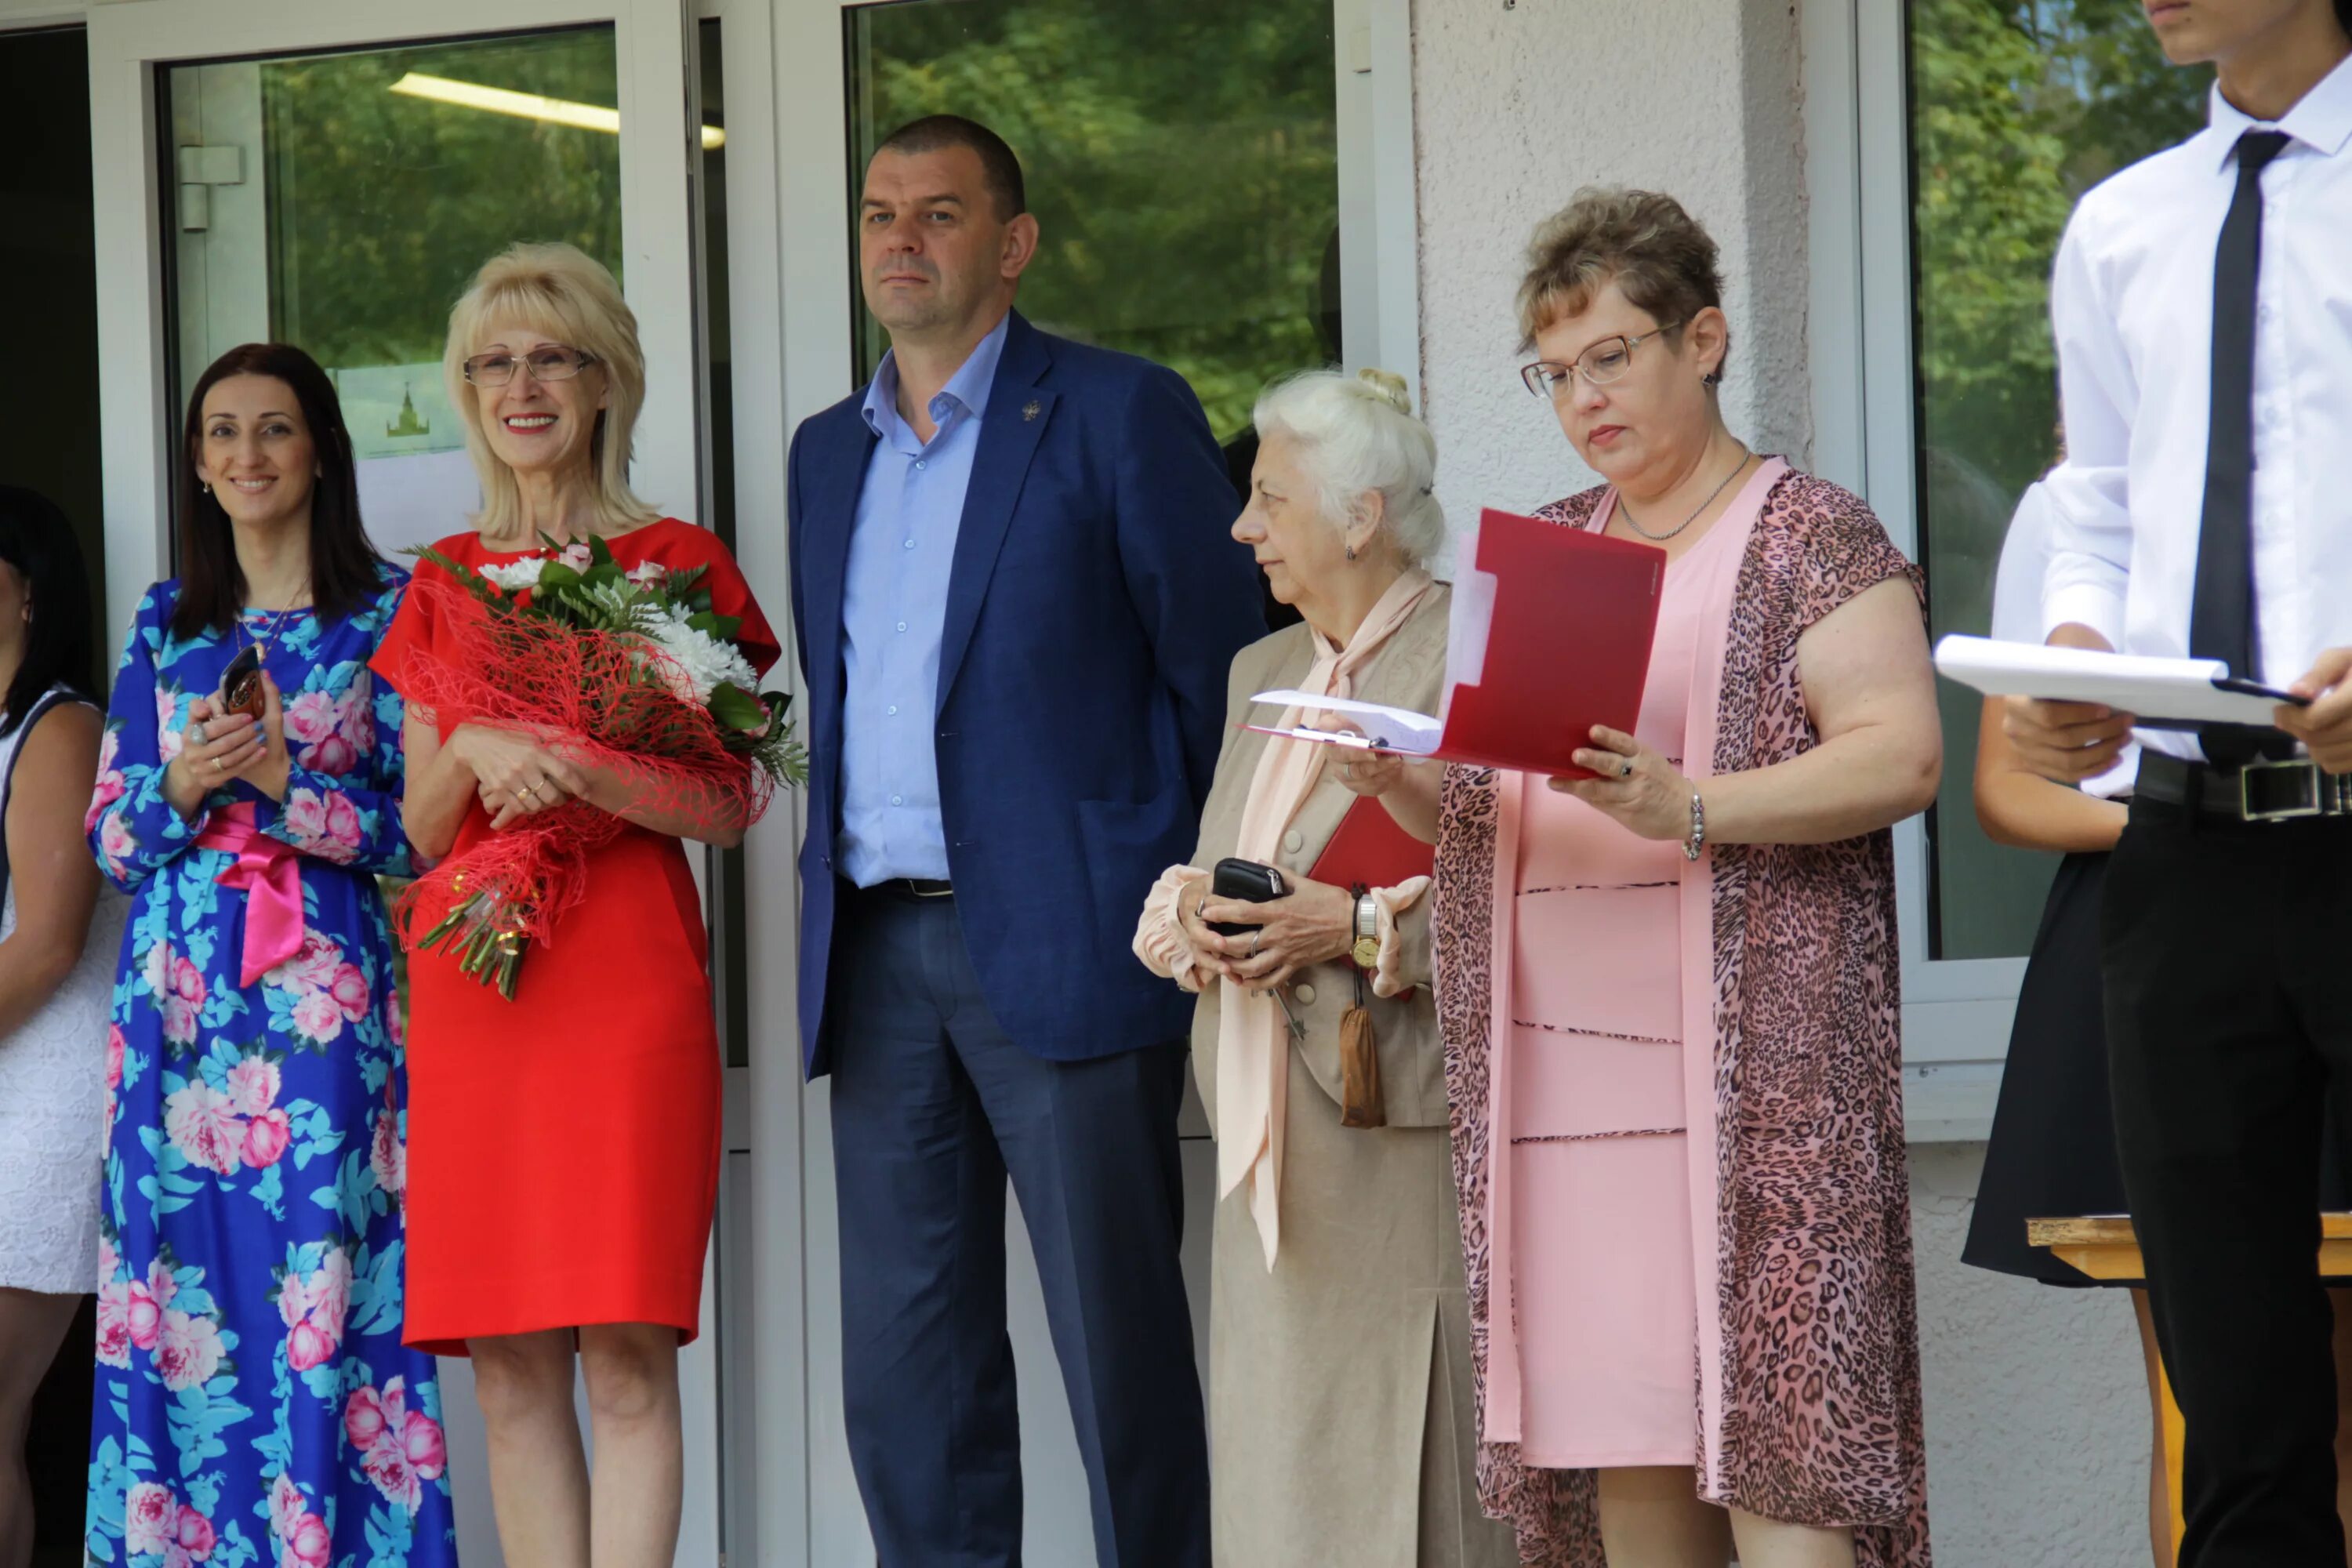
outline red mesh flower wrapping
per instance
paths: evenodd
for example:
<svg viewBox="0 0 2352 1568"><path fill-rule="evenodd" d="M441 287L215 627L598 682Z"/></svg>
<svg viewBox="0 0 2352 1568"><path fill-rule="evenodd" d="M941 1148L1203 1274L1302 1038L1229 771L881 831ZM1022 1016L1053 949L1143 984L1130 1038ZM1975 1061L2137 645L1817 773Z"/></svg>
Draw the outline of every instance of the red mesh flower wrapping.
<svg viewBox="0 0 2352 1568"><path fill-rule="evenodd" d="M613 771L632 781L631 804L680 814L700 829L740 828L759 819L772 795L775 779L733 746L708 708L671 689L677 673L653 642L635 634L579 628L507 602L487 603L443 574L420 573L410 586L442 627L441 654L410 650L399 683L411 704L431 713L445 735L469 721L521 731L583 767ZM488 962L503 992L511 997L514 965L528 942L554 942L562 915L584 895L589 855L621 834L624 819L581 801L570 801L524 816L445 858L404 891L395 909L395 921L410 949L446 944L474 973Z"/></svg>

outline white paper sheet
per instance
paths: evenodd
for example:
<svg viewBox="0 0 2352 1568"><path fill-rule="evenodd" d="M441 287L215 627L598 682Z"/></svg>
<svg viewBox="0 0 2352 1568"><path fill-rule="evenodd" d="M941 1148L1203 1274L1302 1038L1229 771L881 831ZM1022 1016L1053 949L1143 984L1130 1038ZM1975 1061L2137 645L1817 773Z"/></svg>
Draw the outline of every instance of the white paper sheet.
<svg viewBox="0 0 2352 1568"><path fill-rule="evenodd" d="M1495 574L1465 565L1454 583L1449 610L1448 643L1445 678L1437 711L1441 721L1448 712L1456 688L1478 685L1483 679L1485 660L1497 595L1497 580ZM1474 563L1476 558L1476 539L1475 531L1465 542L1464 559Z"/></svg>
<svg viewBox="0 0 2352 1568"><path fill-rule="evenodd" d="M1439 719L1410 710L1353 700L1317 696L1293 689L1277 689L1255 694L1252 701L1281 710L1295 707L1309 712L1324 712L1341 716L1355 723L1364 734L1293 728L1279 732L1318 743L1336 744L1425 756L1437 750L1444 729Z"/></svg>
<svg viewBox="0 0 2352 1568"><path fill-rule="evenodd" d="M1940 674L1987 694L2096 703L2137 717L2146 727L2217 722L2270 725L2279 704L2299 705L2304 701L2283 691L2231 679L2227 665L2218 660L2133 656L1950 635L1937 644L1934 660Z"/></svg>

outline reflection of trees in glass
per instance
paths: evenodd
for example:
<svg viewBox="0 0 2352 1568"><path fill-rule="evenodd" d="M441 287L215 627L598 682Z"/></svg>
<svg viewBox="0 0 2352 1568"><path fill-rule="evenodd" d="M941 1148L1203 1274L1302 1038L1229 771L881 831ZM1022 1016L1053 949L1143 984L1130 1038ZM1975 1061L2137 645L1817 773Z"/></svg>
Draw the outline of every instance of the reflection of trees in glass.
<svg viewBox="0 0 2352 1568"><path fill-rule="evenodd" d="M1911 17L1918 337L1927 442L1988 473L2014 494L2043 469L2055 454L2054 358L2046 319L2048 271L2066 219L2080 193L2112 172L2189 134L2201 123L2208 73L2176 68L2164 62L2136 0L1913 0Z"/></svg>
<svg viewBox="0 0 2352 1568"><path fill-rule="evenodd" d="M535 37L271 62L261 67L270 213L272 332L336 368L420 363L441 357L450 307L486 258L515 240L565 240L622 271L618 139L614 135L395 94L389 89L409 71L609 108L616 104L615 47L609 26Z"/></svg>
<svg viewBox="0 0 2352 1568"><path fill-rule="evenodd" d="M882 134L928 112L960 112L996 129L1020 153L1044 248L1023 282L1023 310L1055 331L1149 356L1179 370L1200 395L1221 438L1244 426L1257 392L1276 374L1334 358L1317 332L1326 252L1338 225L1333 44L1329 0L1191 0L1177 5L1108 0L934 0L855 11L850 17L853 183ZM878 357L882 342L869 321L860 342L864 368Z"/></svg>
<svg viewBox="0 0 2352 1568"><path fill-rule="evenodd" d="M1909 12L1916 331L1920 396L1922 535L1936 633L1988 630L1993 572L2018 494L2055 458L2058 437L2055 363L2047 315L2049 270L2067 217L2081 193L2114 171L2190 134L2201 122L2209 73L2171 68L2156 47L2138 0L1912 0ZM1945 802L1933 815L1933 951L1944 959L2024 953L2036 926L2053 861L1990 844L1966 806L1974 761L1978 702L1948 687L1939 692L1946 736Z"/></svg>

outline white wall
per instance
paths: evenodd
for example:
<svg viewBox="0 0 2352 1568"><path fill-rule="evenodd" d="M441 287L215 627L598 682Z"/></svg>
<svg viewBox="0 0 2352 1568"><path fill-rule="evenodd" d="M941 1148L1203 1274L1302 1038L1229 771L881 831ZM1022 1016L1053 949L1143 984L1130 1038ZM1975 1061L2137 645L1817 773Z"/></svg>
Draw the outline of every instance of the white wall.
<svg viewBox="0 0 2352 1568"><path fill-rule="evenodd" d="M1413 33L1424 403L1440 447L1439 494L1458 530L1474 523L1480 505L1533 506L1596 483L1561 436L1549 408L1518 383L1513 300L1530 229L1585 184L1622 184L1662 190L1680 200L1720 244L1734 340L1724 404L1732 428L1759 449L1804 460L1811 438L1805 361L1805 220L1794 12L1770 0L1414 0Z"/></svg>
<svg viewBox="0 0 2352 1568"><path fill-rule="evenodd" d="M1474 523L1479 506L1530 507L1597 482L1569 448L1548 408L1519 387L1512 301L1529 229L1586 183L1638 184L1675 195L1720 244L1735 343L1724 402L1732 429L1757 447L1806 462L1811 443L1801 67L1795 7L1778 0L1412 0L1423 388L1441 457L1438 491L1457 528ZM1969 1568L2135 1568L2147 1562L2144 1503L2148 1431L2137 1342L2127 1299L2118 1292L2058 1290L1967 1268L1958 1263L1984 1147L1977 1143L1913 1145L1913 1195L1930 1460L1930 1511L1939 1561Z"/></svg>

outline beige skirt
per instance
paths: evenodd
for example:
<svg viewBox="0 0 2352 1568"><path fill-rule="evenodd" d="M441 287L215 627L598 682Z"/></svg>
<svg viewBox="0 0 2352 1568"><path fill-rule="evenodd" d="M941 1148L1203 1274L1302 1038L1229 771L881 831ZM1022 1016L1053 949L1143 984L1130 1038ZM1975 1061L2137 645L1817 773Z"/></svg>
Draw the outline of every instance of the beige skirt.
<svg viewBox="0 0 2352 1568"><path fill-rule="evenodd" d="M1448 1136L1444 1127L1343 1130L1338 1106L1291 1053L1278 1257L1270 1273L1242 1190L1218 1204L1213 1218L1210 1397L1213 1561L1221 1568L1346 1563L1351 1568L1513 1568L1517 1560L1511 1529L1480 1515L1475 1486L1475 1420L1462 1255Z"/></svg>

